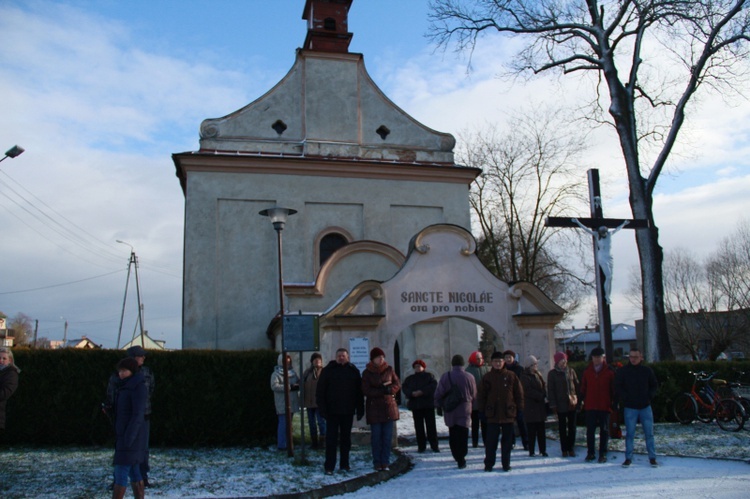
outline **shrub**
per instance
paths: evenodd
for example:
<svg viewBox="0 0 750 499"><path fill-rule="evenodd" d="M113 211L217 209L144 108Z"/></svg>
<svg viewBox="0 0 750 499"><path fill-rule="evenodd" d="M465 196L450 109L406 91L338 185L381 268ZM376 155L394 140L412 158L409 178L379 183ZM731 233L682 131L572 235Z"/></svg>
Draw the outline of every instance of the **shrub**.
<svg viewBox="0 0 750 499"><path fill-rule="evenodd" d="M155 391L152 398L151 445L187 446L206 445L216 446L265 444L273 440L277 421L269 381L278 353L268 350L233 352L226 351L185 350L168 352L150 351L145 363L155 375ZM15 349L13 354L21 371L18 391L8 400L6 430L3 439L9 443L41 445L94 444L112 444L114 439L111 424L101 410L108 379L124 352L117 350L80 350L76 349L44 350Z"/></svg>

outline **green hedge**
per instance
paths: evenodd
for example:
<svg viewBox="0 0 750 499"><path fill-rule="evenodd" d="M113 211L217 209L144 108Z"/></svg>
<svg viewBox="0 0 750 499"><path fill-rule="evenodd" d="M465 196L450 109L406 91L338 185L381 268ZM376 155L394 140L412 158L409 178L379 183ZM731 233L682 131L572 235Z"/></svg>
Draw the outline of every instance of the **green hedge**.
<svg viewBox="0 0 750 499"><path fill-rule="evenodd" d="M666 361L662 362L645 364L653 369L659 383L659 387L656 397L652 404L655 420L659 422L675 421L672 404L678 394L690 390L694 379L689 371L705 371L710 373L718 371L717 378L733 381L737 380L737 374L735 370L749 372L744 381L750 384L750 361L710 361L688 362ZM570 364L576 371L580 378L588 363L578 362Z"/></svg>
<svg viewBox="0 0 750 499"><path fill-rule="evenodd" d="M269 381L278 353L268 350L234 352L226 351L185 351L149 352L146 363L155 374L156 388L152 401L151 444L155 446L198 446L265 445L274 441L277 421ZM42 445L110 445L114 442L111 425L101 411L108 379L117 363L125 355L118 350L39 350L15 349L16 362L22 370L17 391L8 402L6 431L2 438L6 443ZM693 379L689 371L720 371L718 376L732 381L737 377L733 369L750 372L750 362L721 362L664 362L651 364L660 383L658 394L652 405L656 421L673 421L672 402L677 394L690 389ZM570 364L581 375L587 364L580 362Z"/></svg>
<svg viewBox="0 0 750 499"><path fill-rule="evenodd" d="M274 440L277 421L269 382L271 373L276 363L277 353L269 350L234 352L224 351L186 351L150 352L145 363L154 371L156 386L152 399L151 444L155 446L217 446L266 444ZM40 350L14 349L15 362L21 369L18 389L7 403L7 422L3 441L16 444L49 445L83 444L110 445L113 441L113 431L107 418L101 411L108 379L124 352L116 350Z"/></svg>

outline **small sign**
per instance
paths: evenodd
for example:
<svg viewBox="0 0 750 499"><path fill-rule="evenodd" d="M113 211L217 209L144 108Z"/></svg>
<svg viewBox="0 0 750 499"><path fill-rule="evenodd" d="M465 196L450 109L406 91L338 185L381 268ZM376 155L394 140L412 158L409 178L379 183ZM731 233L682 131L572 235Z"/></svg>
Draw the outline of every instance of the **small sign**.
<svg viewBox="0 0 750 499"><path fill-rule="evenodd" d="M284 324L283 343L282 348L286 351L319 351L319 318L315 315L284 315Z"/></svg>
<svg viewBox="0 0 750 499"><path fill-rule="evenodd" d="M364 371L369 360L369 338L350 338L349 340L350 362L356 366L361 372Z"/></svg>

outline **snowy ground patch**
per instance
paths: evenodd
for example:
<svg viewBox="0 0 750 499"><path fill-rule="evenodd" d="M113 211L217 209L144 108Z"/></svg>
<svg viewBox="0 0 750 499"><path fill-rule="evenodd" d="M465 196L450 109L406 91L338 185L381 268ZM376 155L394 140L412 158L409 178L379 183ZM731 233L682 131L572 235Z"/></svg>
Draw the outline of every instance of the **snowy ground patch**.
<svg viewBox="0 0 750 499"><path fill-rule="evenodd" d="M656 470L644 465L645 456L638 456L633 470L621 470L620 465L625 440L613 440L610 444L610 463L599 465L584 464L585 429L578 427L579 458L561 459L558 441L548 440L549 458L531 458L521 449L514 451L512 473L482 473L483 448L470 449L469 468L457 471L447 444L447 428L438 417L441 453L416 454L411 413L402 411L398 427L400 446L415 462L414 470L377 487L370 487L354 493L357 497L384 492L380 487L388 487L387 497L430 496L429 487L437 487L432 497L473 497L462 477L476 483L475 493L482 495L488 475L516 480L512 495L554 495L550 491L563 490L570 496L600 495L599 490L591 488L591 475L601 474L604 481L608 473L623 472L631 475L615 475L624 479L639 477L643 482L622 490L622 495L648 496L652 493L668 497L691 497L691 491L710 490L713 497L742 497L724 485L711 488L702 473L744 484L743 491L750 488L750 465L725 461L683 460L661 456L683 456L750 461L750 432L726 433L715 424L658 424L655 431L657 452L665 464ZM300 464L273 448L178 449L162 448L151 449L153 487L147 490L147 497L177 498L258 497L311 490L372 472L369 446L353 448L351 473L323 474L323 451L305 450L308 464ZM107 487L111 480L112 448L40 448L13 447L0 449L0 498L101 498L112 497ZM645 447L639 427L636 438L636 452L644 453ZM625 484L610 478L610 494L618 495L618 489ZM556 434L554 423L547 433L551 438ZM416 491L411 484L417 483L422 488ZM491 495L492 485L492 480L486 484ZM675 480L680 480L681 487L675 487Z"/></svg>

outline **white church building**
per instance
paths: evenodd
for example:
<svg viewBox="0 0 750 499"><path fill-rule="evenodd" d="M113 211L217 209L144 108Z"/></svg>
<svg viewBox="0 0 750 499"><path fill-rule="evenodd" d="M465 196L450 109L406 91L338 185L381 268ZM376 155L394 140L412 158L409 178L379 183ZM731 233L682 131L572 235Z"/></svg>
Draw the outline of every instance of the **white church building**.
<svg viewBox="0 0 750 499"><path fill-rule="evenodd" d="M258 212L278 205L295 211L283 229L283 289L287 313L318 317L321 352L326 362L333 358L336 349L359 343L384 349L388 361L405 377L415 358L423 358L432 372L446 371L453 353L467 356L478 347L478 330L491 332L496 349L514 349L523 359L531 353L540 358L540 367L547 367L555 349L553 329L565 312L532 284L500 282L479 262L470 230L469 188L480 171L454 164L454 136L425 127L387 98L368 75L362 54L349 53L348 15L352 0L306 0L303 10L308 33L288 74L264 95L225 117L205 120L200 127L200 150L172 155L185 198L183 321L183 349L281 349L279 309L277 238L269 219Z"/></svg>

